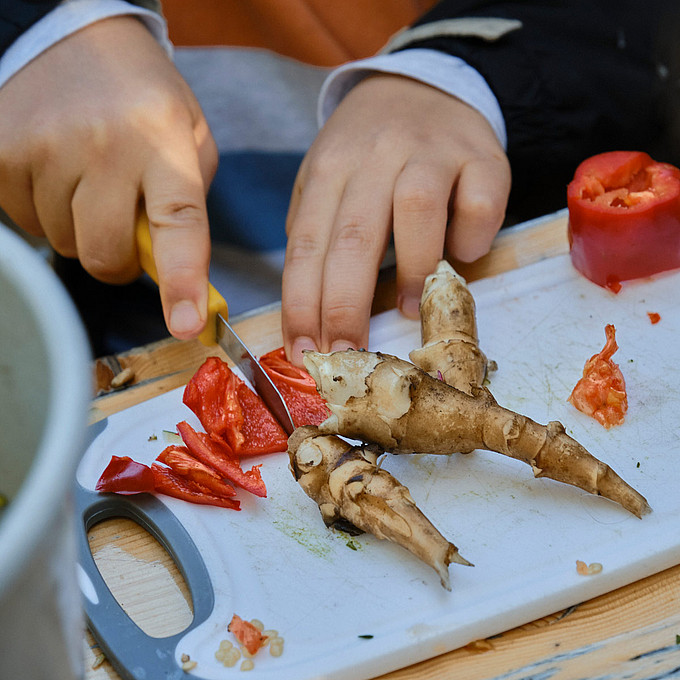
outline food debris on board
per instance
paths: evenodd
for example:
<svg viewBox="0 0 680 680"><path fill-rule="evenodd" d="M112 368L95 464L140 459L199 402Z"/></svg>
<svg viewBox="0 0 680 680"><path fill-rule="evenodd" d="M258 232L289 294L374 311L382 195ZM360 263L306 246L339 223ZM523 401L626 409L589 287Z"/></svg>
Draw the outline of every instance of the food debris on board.
<svg viewBox="0 0 680 680"><path fill-rule="evenodd" d="M603 568L602 564L595 562L588 564L581 560L576 560L576 570L579 575L586 576L594 575L598 574L602 572Z"/></svg>
<svg viewBox="0 0 680 680"><path fill-rule="evenodd" d="M265 628L264 624L258 619L245 620L235 614L226 629L232 634L238 646L228 639L221 640L215 654L216 660L226 667L234 667L241 660L240 670L253 670L257 654L268 645L271 657L279 657L283 654L284 640L279 634L277 630Z"/></svg>
<svg viewBox="0 0 680 680"><path fill-rule="evenodd" d="M608 323L605 327L606 342L604 348L598 353L594 355L585 363L582 376L575 386L568 400L573 405L579 410L592 417L607 429L613 426L621 425L624 421L628 406L626 387L624 378L619 366L611 358L618 349L615 336L615 326Z"/></svg>
<svg viewBox="0 0 680 680"><path fill-rule="evenodd" d="M659 313L655 312L646 312L652 325L658 324L661 319L661 317Z"/></svg>

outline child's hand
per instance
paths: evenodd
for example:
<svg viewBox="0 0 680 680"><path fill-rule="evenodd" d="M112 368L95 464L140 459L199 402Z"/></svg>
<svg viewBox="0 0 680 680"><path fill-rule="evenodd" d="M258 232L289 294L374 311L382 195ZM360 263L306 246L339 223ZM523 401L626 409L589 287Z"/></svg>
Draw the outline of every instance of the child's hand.
<svg viewBox="0 0 680 680"><path fill-rule="evenodd" d="M18 225L31 234L47 237L56 251L67 257L78 257L86 270L100 280L112 283L127 283L140 273L134 238L135 218L139 200L144 199L150 221L163 305L170 330L180 338L195 337L205 324L208 268L210 245L204 196L217 166L216 147L197 101L161 47L144 26L134 17L116 17L97 22L57 43L18 72L0 90L0 205Z"/></svg>
<svg viewBox="0 0 680 680"><path fill-rule="evenodd" d="M403 313L415 319L424 280L444 254L470 262L486 254L503 221L510 188L510 167L502 147L486 118L460 100L422 83L398 76L384 75L369 77L351 90L325 125L304 160L297 177L287 223L288 243L282 290L284 343L288 357L301 365L301 349L314 348L324 351L367 346L370 310L380 264L393 231L396 254L398 304Z"/></svg>

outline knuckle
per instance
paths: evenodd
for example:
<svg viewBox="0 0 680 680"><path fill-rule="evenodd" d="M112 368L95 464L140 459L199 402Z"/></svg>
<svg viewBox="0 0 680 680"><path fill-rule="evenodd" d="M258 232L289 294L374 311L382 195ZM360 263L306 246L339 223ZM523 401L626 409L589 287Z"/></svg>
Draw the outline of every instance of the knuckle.
<svg viewBox="0 0 680 680"><path fill-rule="evenodd" d="M440 211L441 207L438 197L438 193L432 183L423 178L406 182L396 183L394 199L395 210L407 214L429 214Z"/></svg>
<svg viewBox="0 0 680 680"><path fill-rule="evenodd" d="M347 218L340 223L336 229L334 237L334 244L338 251L349 251L362 253L372 248L374 244L372 236L372 232L365 217L361 215L354 215Z"/></svg>
<svg viewBox="0 0 680 680"><path fill-rule="evenodd" d="M314 234L307 231L290 237L286 252L286 258L287 264L305 263L312 259L317 259L323 255L322 246L318 238Z"/></svg>
<svg viewBox="0 0 680 680"><path fill-rule="evenodd" d="M155 227L164 228L182 226L189 227L206 218L204 206L190 200L172 199L171 200L157 201L147 205L149 219Z"/></svg>

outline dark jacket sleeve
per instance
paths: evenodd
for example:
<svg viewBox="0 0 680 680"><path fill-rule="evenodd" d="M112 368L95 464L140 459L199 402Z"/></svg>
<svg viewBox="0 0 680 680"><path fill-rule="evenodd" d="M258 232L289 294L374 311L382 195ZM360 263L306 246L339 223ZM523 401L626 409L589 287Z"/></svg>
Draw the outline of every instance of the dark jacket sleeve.
<svg viewBox="0 0 680 680"><path fill-rule="evenodd" d="M59 4L58 0L3 0L0 4L0 55L4 53L11 44L25 31L33 24L39 20L51 10Z"/></svg>
<svg viewBox="0 0 680 680"><path fill-rule="evenodd" d="M620 0L509 1L443 0L418 22L419 27L428 25L433 36L411 42L399 49L422 47L435 49L460 57L482 74L500 102L508 134L508 155L513 173L513 186L509 210L522 219L566 206L566 186L579 162L596 153L609 150L632 149L648 151L654 158L680 165L680 146L672 123L677 117L678 55L673 53L680 15L678 0L650 0L642 6L638 1ZM442 20L464 17L496 17L521 21L521 27L493 40L437 32L437 26L446 26Z"/></svg>

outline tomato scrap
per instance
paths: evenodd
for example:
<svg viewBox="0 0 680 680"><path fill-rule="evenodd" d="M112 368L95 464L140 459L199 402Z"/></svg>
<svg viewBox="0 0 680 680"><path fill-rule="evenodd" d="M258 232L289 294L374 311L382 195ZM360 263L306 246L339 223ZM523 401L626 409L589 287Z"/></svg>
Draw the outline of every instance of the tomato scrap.
<svg viewBox="0 0 680 680"><path fill-rule="evenodd" d="M602 351L592 356L585 364L582 377L575 386L568 400L573 405L579 410L595 419L606 428L623 423L628 406L627 397L624 378L618 365L612 361L612 356L618 349L615 337L615 327L612 323L605 326L606 342Z"/></svg>
<svg viewBox="0 0 680 680"><path fill-rule="evenodd" d="M647 312L648 318L649 316L650 321L653 325L658 323L661 319L661 317L659 313L655 312Z"/></svg>
<svg viewBox="0 0 680 680"><path fill-rule="evenodd" d="M220 357L209 357L197 371L186 386L182 400L196 415L206 431L213 439L223 441L237 457L250 456L285 451L287 447L287 435L258 395L249 388L229 367Z"/></svg>
<svg viewBox="0 0 680 680"><path fill-rule="evenodd" d="M618 293L621 287L620 282L644 277L680 267L680 169L666 163L655 162L647 153L631 151L613 151L594 156L580 163L566 191L569 217L568 232L571 259L575 268L596 284Z"/></svg>
<svg viewBox="0 0 680 680"><path fill-rule="evenodd" d="M237 614L234 614L231 621L228 625L227 630L232 633L239 643L247 650L250 655L255 655L259 649L263 646L267 639L253 624L240 618Z"/></svg>
<svg viewBox="0 0 680 680"><path fill-rule="evenodd" d="M295 426L312 425L319 425L331 414L325 401L318 392L314 379L304 370L295 366L286 359L284 348L280 347L260 357L261 364L281 394L291 414Z"/></svg>

